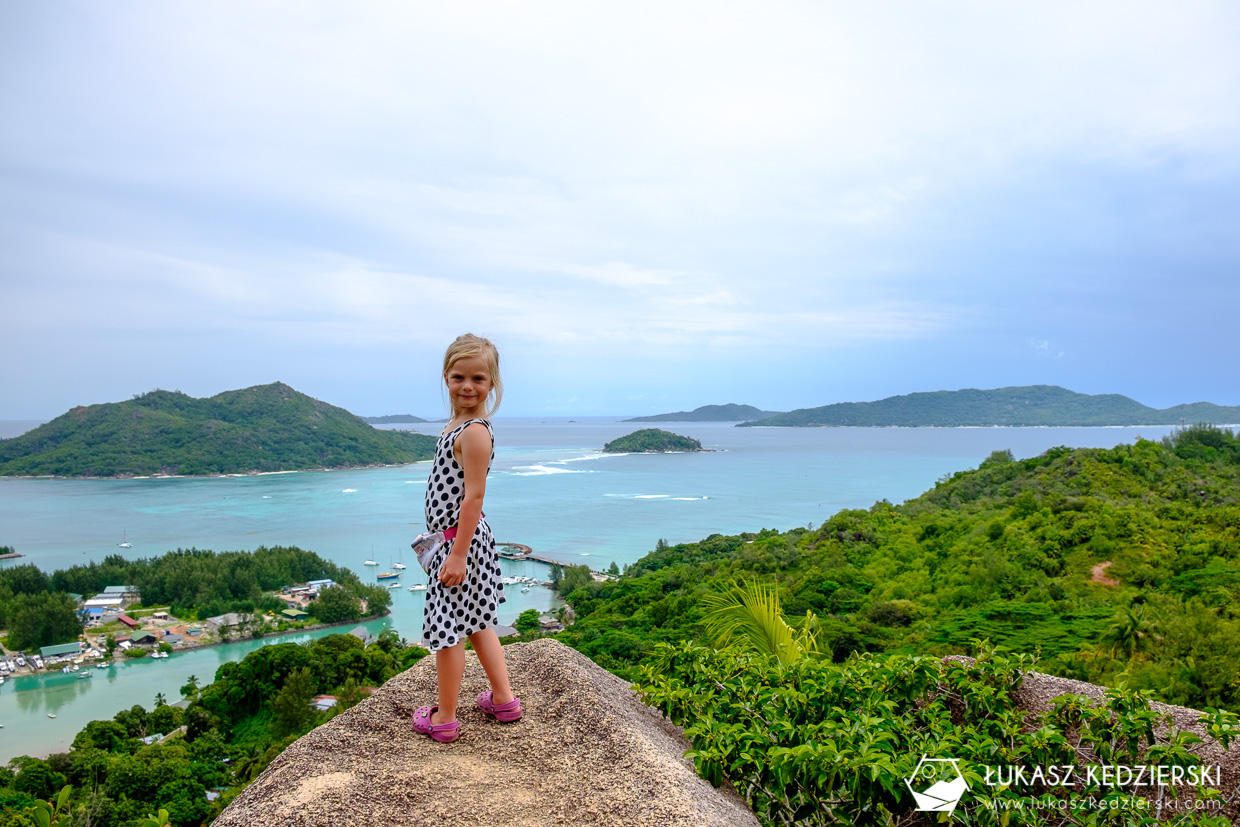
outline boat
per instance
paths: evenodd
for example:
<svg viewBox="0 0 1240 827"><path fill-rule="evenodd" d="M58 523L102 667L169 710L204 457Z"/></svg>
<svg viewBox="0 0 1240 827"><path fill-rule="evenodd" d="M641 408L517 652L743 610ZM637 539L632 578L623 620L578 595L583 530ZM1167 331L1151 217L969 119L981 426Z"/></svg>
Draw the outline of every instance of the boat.
<svg viewBox="0 0 1240 827"><path fill-rule="evenodd" d="M93 677L93 672L87 671L78 675L79 680L91 678Z"/></svg>
<svg viewBox="0 0 1240 827"><path fill-rule="evenodd" d="M398 562L393 564L393 568L400 570L405 570L407 567L402 563Z"/></svg>
<svg viewBox="0 0 1240 827"><path fill-rule="evenodd" d="M529 586L526 586L521 589L522 594L523 593L527 593L531 590Z"/></svg>
<svg viewBox="0 0 1240 827"><path fill-rule="evenodd" d="M379 566L378 562L371 560L367 560L365 561L364 561L363 565L370 566Z"/></svg>
<svg viewBox="0 0 1240 827"><path fill-rule="evenodd" d="M387 588L392 589L396 589L401 587L401 583L392 583L387 586Z"/></svg>
<svg viewBox="0 0 1240 827"><path fill-rule="evenodd" d="M403 564L403 552L402 550L401 560L392 564L392 568L402 571L407 568L405 564Z"/></svg>
<svg viewBox="0 0 1240 827"><path fill-rule="evenodd" d="M388 580L396 578L400 576L399 572L383 572L376 575L377 580Z"/></svg>
<svg viewBox="0 0 1240 827"><path fill-rule="evenodd" d="M53 719L57 717L54 713L48 713L48 718L49 718Z"/></svg>
<svg viewBox="0 0 1240 827"><path fill-rule="evenodd" d="M132 543L128 542L126 538L125 532L123 532L122 542L118 543L118 547L127 549L132 547Z"/></svg>
<svg viewBox="0 0 1240 827"><path fill-rule="evenodd" d="M420 584L415 584L409 587L409 591L422 591L427 589L427 585L418 583Z"/></svg>

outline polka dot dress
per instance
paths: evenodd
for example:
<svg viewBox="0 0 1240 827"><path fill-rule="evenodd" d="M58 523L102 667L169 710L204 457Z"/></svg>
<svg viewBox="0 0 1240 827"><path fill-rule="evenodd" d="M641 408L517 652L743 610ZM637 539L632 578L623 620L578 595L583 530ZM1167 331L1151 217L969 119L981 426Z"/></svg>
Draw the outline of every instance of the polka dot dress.
<svg viewBox="0 0 1240 827"><path fill-rule="evenodd" d="M431 651L453 646L469 635L498 623L497 607L505 598L494 538L489 525L483 517L468 549L466 582L458 586L446 587L438 581L438 572L451 549L452 543L445 544L432 560L426 597L422 637ZM426 492L425 519L429 531L445 530L457 524L464 495L464 472L454 456L455 441L467 426L479 422L485 425L494 444L494 433L490 422L485 419L473 419L440 436ZM494 460L494 447L488 465Z"/></svg>

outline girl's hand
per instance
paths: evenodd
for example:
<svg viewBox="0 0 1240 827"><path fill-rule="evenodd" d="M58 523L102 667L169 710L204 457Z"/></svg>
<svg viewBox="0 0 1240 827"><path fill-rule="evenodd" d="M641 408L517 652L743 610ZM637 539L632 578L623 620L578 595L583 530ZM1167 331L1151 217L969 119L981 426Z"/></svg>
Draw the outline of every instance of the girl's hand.
<svg viewBox="0 0 1240 827"><path fill-rule="evenodd" d="M438 577L440 583L446 587L461 585L465 580L467 573L467 569L465 555L453 552L448 555L440 569Z"/></svg>

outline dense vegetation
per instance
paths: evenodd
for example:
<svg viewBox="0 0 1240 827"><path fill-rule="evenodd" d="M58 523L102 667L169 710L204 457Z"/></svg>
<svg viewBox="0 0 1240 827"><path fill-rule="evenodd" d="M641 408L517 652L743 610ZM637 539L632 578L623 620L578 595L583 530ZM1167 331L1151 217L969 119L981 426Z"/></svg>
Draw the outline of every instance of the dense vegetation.
<svg viewBox="0 0 1240 827"><path fill-rule="evenodd" d="M217 552L195 549L171 551L159 557L128 560L118 555L46 575L31 563L0 570L0 628L8 629L10 649L28 649L76 640L83 627L70 594L93 595L112 585L136 585L144 605L167 607L176 618L201 620L230 612L248 613L283 610L287 605L268 594L289 585L320 579L333 579L341 588L326 590L306 608L313 618L326 623L356 619L362 615L360 601L366 600L366 615L386 614L391 604L390 592L380 586L362 583L355 574L310 552L293 547L261 547L252 552Z"/></svg>
<svg viewBox="0 0 1240 827"><path fill-rule="evenodd" d="M1167 789L1123 787L1101 782L1098 767L1143 763L1167 768L1201 766L1198 738L1175 730L1156 738L1159 717L1150 708L1146 694L1123 688L1107 692L1106 704L1093 704L1086 696L1064 695L1052 701L1051 711L1035 724L1015 702L1014 694L1030 665L1028 656L1008 656L981 642L974 663L946 663L936 658L902 655L860 655L840 664L804 656L782 662L744 645L715 650L690 643L658 644L639 671L639 689L645 700L684 728L698 772L717 786L727 783L748 802L762 823L769 825L894 825L920 827L949 820L944 813L918 813L911 793L961 776L967 784L950 819L958 823L990 825L1154 825L1157 805L1167 801ZM1206 784L1191 793L1202 806L1173 813L1172 823L1229 827L1223 792ZM1065 785L1043 779L1019 783L987 783L988 768L1020 766L1028 778L1048 768L1075 767L1081 784ZM1236 714L1208 712L1200 719L1209 734L1225 747L1240 737Z"/></svg>
<svg viewBox="0 0 1240 827"><path fill-rule="evenodd" d="M561 585L578 617L561 637L604 666L630 678L656 643L703 639L703 599L735 582L760 581L776 585L789 615L812 618L821 648L840 662L856 651L940 655L968 651L970 638L983 638L1036 656L1038 670L1106 685L1122 680L1165 701L1198 708L1216 706L1240 711L1240 441L1229 431L1201 425L1159 443L1144 440L1107 450L1058 448L1034 458L1016 461L1008 452L996 452L977 469L950 475L922 496L898 506L882 501L868 510L842 510L820 527L711 537L697 543L658 547L614 581L603 583L565 571Z"/></svg>
<svg viewBox="0 0 1240 827"><path fill-rule="evenodd" d="M603 449L606 452L618 453L665 452L694 452L703 450L701 443L695 439L675 434L664 430L651 428L639 430L606 443Z"/></svg>
<svg viewBox="0 0 1240 827"><path fill-rule="evenodd" d="M1157 410L1118 394L1094 395L1079 394L1056 386L1039 385L986 390L942 391L895 396L873 402L848 402L794 411L740 424L744 426L889 426L912 427L1003 426L1076 426L1173 425L1197 422L1231 425L1240 422L1240 406L1225 407L1203 402Z"/></svg>
<svg viewBox="0 0 1240 827"><path fill-rule="evenodd" d="M353 635L329 635L307 644L277 644L257 650L240 662L227 662L217 671L214 682L201 689L192 675L180 692L190 704L183 711L158 695L150 708L137 704L110 719L91 722L77 735L70 751L43 759L20 757L0 771L0 827L35 827L36 822L21 812L38 798L48 800L67 783L74 788L69 804L75 824L108 827L137 824L147 814L165 807L175 827L194 827L212 818L279 753L301 735L364 698L363 688L379 685L427 654L386 632L367 648ZM310 702L319 693L336 694L339 703L327 713L315 711ZM184 725L184 734L149 746L142 740L150 735L172 733ZM215 803L206 800L209 789L221 793Z"/></svg>
<svg viewBox="0 0 1240 827"><path fill-rule="evenodd" d="M752 406L730 403L722 405L705 405L688 412L684 411L625 419L624 422L677 422L700 421L724 421L737 422L756 419L774 415L778 412L764 411Z"/></svg>
<svg viewBox="0 0 1240 827"><path fill-rule="evenodd" d="M282 471L408 463L432 457L435 438L406 432L378 430L346 411L311 398L280 382L222 393L208 399L196 399L179 392L155 390L125 402L77 407L30 432L0 442L0 474L102 477L162 474L203 475Z"/></svg>

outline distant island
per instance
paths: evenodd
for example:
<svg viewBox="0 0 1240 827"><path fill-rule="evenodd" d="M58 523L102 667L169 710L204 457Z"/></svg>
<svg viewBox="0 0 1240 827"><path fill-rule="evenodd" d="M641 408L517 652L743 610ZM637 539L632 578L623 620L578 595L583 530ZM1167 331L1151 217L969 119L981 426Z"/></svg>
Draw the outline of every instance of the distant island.
<svg viewBox="0 0 1240 827"><path fill-rule="evenodd" d="M406 432L379 430L345 410L301 394L286 384L278 382L219 394L207 399L196 399L178 391L155 390L128 401L78 407L23 435L0 441L0 476L123 477L158 475L218 475L403 464L432 458L435 438Z"/></svg>
<svg viewBox="0 0 1240 827"><path fill-rule="evenodd" d="M602 451L610 453L652 453L675 452L699 452L705 450L698 440L659 429L650 428L639 430L606 443Z"/></svg>
<svg viewBox="0 0 1240 827"><path fill-rule="evenodd" d="M987 390L970 389L919 393L889 397L878 401L841 403L804 409L741 423L739 427L766 426L802 427L829 426L910 427L1020 426L1119 426L1240 423L1240 406L1227 407L1201 402L1157 410L1118 394L1089 395L1077 393L1057 386L1037 385Z"/></svg>
<svg viewBox="0 0 1240 827"><path fill-rule="evenodd" d="M362 417L363 420L371 424L409 424L426 423L430 421L410 414L398 414L373 417Z"/></svg>
<svg viewBox="0 0 1240 827"><path fill-rule="evenodd" d="M773 416L779 412L764 411L749 405L729 404L720 405L705 405L688 412L683 411L679 412L624 419L623 422L690 422L711 421L738 422Z"/></svg>

